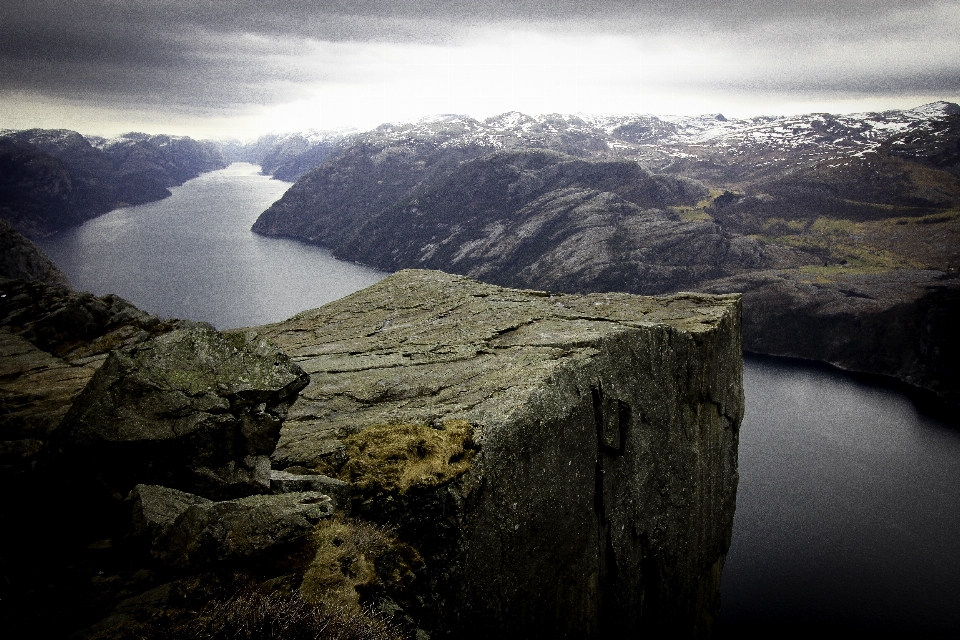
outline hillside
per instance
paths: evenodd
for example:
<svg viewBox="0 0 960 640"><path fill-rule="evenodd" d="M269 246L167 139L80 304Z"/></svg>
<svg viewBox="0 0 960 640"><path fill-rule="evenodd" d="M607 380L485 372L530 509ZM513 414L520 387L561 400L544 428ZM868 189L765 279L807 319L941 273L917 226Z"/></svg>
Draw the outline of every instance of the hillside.
<svg viewBox="0 0 960 640"><path fill-rule="evenodd" d="M105 213L114 208L151 202L170 196L169 187L176 186L204 172L225 167L226 163L217 144L183 137L132 133L113 139L87 138L74 131L33 129L0 132L0 216L28 237L39 238Z"/></svg>
<svg viewBox="0 0 960 640"><path fill-rule="evenodd" d="M908 110L848 115L813 114L783 118L728 119L719 114L697 118L532 116L510 113L483 121L451 116L407 124L392 124L341 139L325 161L303 177L253 225L257 233L294 238L330 247L338 257L390 270L412 267L443 269L504 285L575 292L610 290L650 294L690 289L745 292L745 342L748 350L826 360L850 369L893 375L959 401L960 373L946 356L960 351L940 320L958 304L960 251L960 106L942 102Z"/></svg>

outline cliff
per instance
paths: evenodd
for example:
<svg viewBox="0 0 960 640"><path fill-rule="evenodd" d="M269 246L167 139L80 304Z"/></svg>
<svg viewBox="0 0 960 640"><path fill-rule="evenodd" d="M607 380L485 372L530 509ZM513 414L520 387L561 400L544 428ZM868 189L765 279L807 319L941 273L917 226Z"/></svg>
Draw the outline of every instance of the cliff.
<svg viewBox="0 0 960 640"><path fill-rule="evenodd" d="M286 637L490 637L604 637L645 632L686 636L707 636L719 605L720 575L730 539L736 494L738 429L743 410L739 297L688 294L648 299L624 294L562 295L502 288L434 271L404 271L352 296L272 325L222 333L190 322L161 322L113 296L99 298L37 283L4 281L1 293L4 487L2 543L20 553L5 559L0 618L11 633L100 639L136 637L224 637L243 630L285 629ZM42 508L50 494L61 498L56 509Z"/></svg>
<svg viewBox="0 0 960 640"><path fill-rule="evenodd" d="M719 117L660 119L651 116L624 119L530 118L513 113L481 123L467 120L388 127L343 141L335 154L302 178L254 224L253 231L325 245L339 257L384 269L431 268L462 274L502 286L538 288L575 293L614 291L652 295L691 290L715 293L744 292L745 347L751 351L816 359L857 371L894 376L953 403L960 402L957 342L941 319L952 316L960 298L960 154L960 106L937 103L911 110L841 116L826 114L735 121Z"/></svg>
<svg viewBox="0 0 960 640"><path fill-rule="evenodd" d="M273 458L275 468L311 469L351 482L354 515L397 526L398 536L422 553L440 600L409 613L441 634L474 637L598 637L651 630L689 635L706 633L719 605L720 574L732 527L737 478L737 432L742 414L739 297L686 294L661 298L640 298L624 294L560 295L505 289L438 272L404 270L361 292L284 322L253 329L288 353L312 378L290 410Z"/></svg>
<svg viewBox="0 0 960 640"><path fill-rule="evenodd" d="M67 277L43 252L40 248L20 234L5 220L0 217L0 278L4 278L29 281L38 281L62 287L69 287L69 282Z"/></svg>

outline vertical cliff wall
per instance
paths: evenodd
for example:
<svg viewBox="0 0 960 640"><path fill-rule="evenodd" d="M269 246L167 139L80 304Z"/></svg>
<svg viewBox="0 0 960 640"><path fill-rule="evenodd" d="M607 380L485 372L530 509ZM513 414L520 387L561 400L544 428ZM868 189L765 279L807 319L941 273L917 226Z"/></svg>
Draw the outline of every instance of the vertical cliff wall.
<svg viewBox="0 0 960 640"><path fill-rule="evenodd" d="M399 536L419 549L425 560L429 584L419 586L421 595L401 604L438 637L600 637L651 630L695 636L707 634L719 604L720 576L731 533L736 494L738 430L743 410L739 296L684 294L656 298L617 294L561 295L506 289L434 271L402 271L363 291L281 323L247 330L273 341L311 375L311 381L290 410L272 461L275 468L319 471L351 482L354 515L395 525Z"/></svg>

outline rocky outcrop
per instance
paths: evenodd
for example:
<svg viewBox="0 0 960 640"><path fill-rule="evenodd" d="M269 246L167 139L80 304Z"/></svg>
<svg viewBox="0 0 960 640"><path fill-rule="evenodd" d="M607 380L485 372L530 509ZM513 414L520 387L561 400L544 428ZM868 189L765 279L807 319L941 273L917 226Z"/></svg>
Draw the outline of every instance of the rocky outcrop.
<svg viewBox="0 0 960 640"><path fill-rule="evenodd" d="M67 276L33 243L20 234L5 220L0 217L0 278L31 281L38 281L48 284L66 288L70 286Z"/></svg>
<svg viewBox="0 0 960 640"><path fill-rule="evenodd" d="M35 429L39 463L5 479L4 543L22 552L4 565L4 627L12 633L96 638L153 637L172 628L187 636L284 622L291 631L343 628L377 637L570 635L591 637L648 632L706 635L716 612L723 559L729 544L736 489L736 450L742 401L738 297L691 294L644 299L623 294L563 295L505 289L438 272L405 271L353 296L282 323L221 334L204 325L159 321L114 297L98 298L36 283L0 281L5 341L3 383L51 389L8 416L47 410L45 427ZM40 500L57 495L56 509L35 510ZM65 604L49 614L50 598Z"/></svg>
<svg viewBox="0 0 960 640"><path fill-rule="evenodd" d="M229 498L270 491L270 454L274 449L287 408L307 382L306 374L268 344L243 334L224 335L208 327L199 326L173 331L129 348L112 352L90 380L52 437L44 462L48 470L97 479L97 484L123 497L137 484L160 484L212 498Z"/></svg>
<svg viewBox="0 0 960 640"><path fill-rule="evenodd" d="M706 634L718 606L720 575L731 532L737 480L737 433L743 411L739 297L688 294L659 298L640 298L624 294L562 295L505 289L438 272L404 271L340 301L255 330L285 351L310 374L310 383L291 408L272 461L278 468L307 467L350 482L355 516L396 525L398 536L422 554L437 599L407 603L407 612L437 636L603 637L652 631L685 635Z"/></svg>
<svg viewBox="0 0 960 640"><path fill-rule="evenodd" d="M174 578L196 590L197 603L169 602L186 621L208 595L203 571L223 571L225 579L244 566L281 575L307 560L314 526L350 498L347 483L316 475L291 475L292 481L273 488L269 457L278 437L283 411L306 381L306 375L275 349L240 335L224 336L205 325L181 321L161 321L115 296L97 297L35 282L0 280L0 392L0 450L3 466L0 517L5 523L0 542L18 553L3 555L0 616L10 633L62 637L96 621L114 605ZM147 616L166 613L142 602L133 617L111 616L105 626L123 638ZM138 485L126 503L122 501L133 484L158 480L205 493L205 497L163 486ZM297 492L298 485L332 487L335 500L320 492ZM217 502L209 499L269 491L279 494ZM49 496L57 496L55 509L37 508ZM48 596L65 603L50 614Z"/></svg>
<svg viewBox="0 0 960 640"><path fill-rule="evenodd" d="M112 349L135 344L188 323L162 320L138 309L127 301L112 295L99 297L37 282L0 280L0 437L0 460L4 475L18 475L33 468L37 455L74 401Z"/></svg>

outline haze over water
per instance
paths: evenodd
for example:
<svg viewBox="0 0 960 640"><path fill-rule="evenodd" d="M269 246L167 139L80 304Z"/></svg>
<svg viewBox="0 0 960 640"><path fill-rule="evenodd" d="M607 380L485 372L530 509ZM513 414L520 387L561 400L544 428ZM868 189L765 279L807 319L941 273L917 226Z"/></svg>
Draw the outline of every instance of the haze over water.
<svg viewBox="0 0 960 640"><path fill-rule="evenodd" d="M732 544L723 573L722 619L734 636L768 621L779 631L796 627L850 626L857 629L954 632L960 629L960 430L921 414L904 395L825 368L766 358L747 358L745 365L746 414L741 428L739 493ZM380 280L384 273L334 259L328 251L293 241L257 236L248 230L256 218L291 185L259 175L257 166L239 163L185 183L167 200L113 212L39 243L67 274L76 289L119 294L154 314L207 321L222 329L276 321L343 296Z"/></svg>

